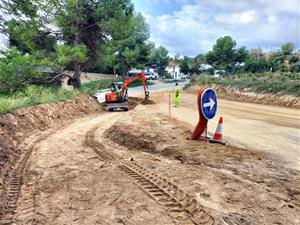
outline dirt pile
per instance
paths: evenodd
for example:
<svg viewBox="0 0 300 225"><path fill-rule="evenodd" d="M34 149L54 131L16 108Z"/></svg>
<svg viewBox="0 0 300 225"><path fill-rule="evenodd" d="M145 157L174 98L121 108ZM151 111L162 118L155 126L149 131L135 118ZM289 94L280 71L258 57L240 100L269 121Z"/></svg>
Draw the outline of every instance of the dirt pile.
<svg viewBox="0 0 300 225"><path fill-rule="evenodd" d="M180 151L176 141L174 141L177 137L170 135L170 131L161 130L161 132L157 133L157 126L147 126L136 124L130 123L121 123L114 125L106 131L105 135L113 141L118 144L124 146L129 149L134 150L146 152L154 154L158 154L172 158L183 162L187 161L184 152Z"/></svg>
<svg viewBox="0 0 300 225"><path fill-rule="evenodd" d="M154 105L155 103L155 102L149 99L145 99L140 103L143 105Z"/></svg>
<svg viewBox="0 0 300 225"><path fill-rule="evenodd" d="M246 102L252 103L272 105L276 105L280 106L300 109L300 97L298 96L286 94L281 92L276 94L272 93L262 93L264 92L258 93L254 92L251 88L239 88L230 86L212 85L210 86L215 89L217 91L218 97L230 100ZM187 92L193 93L197 93L198 90L202 88L203 87L197 84L187 89Z"/></svg>
<svg viewBox="0 0 300 225"><path fill-rule="evenodd" d="M64 102L59 102L28 107L16 110L10 113L0 116L0 190L1 188L2 180L9 170L15 163L21 154L22 149L17 148L24 140L26 138L39 131L43 131L67 121L71 121L73 119L81 117L87 114L98 112L101 110L97 101L92 97L85 94L80 94L72 99Z"/></svg>
<svg viewBox="0 0 300 225"><path fill-rule="evenodd" d="M143 151L155 153L156 144L153 141L154 137L157 141L158 137L158 136L154 134L152 134L151 130L146 127L140 126L142 125L128 124L116 124L109 128L106 132L106 136L115 142L128 148Z"/></svg>

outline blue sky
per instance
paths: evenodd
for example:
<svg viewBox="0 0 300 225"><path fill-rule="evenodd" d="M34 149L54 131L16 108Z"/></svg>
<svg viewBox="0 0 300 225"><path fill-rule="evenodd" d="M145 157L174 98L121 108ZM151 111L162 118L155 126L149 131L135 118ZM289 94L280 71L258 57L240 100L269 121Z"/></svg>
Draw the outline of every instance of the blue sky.
<svg viewBox="0 0 300 225"><path fill-rule="evenodd" d="M227 35L232 36L237 42L238 46L246 46L248 49L260 47L266 51L271 50L276 50L285 42L294 42L296 49L300 49L300 0L133 0L134 5L137 12L141 12L145 17L147 22L150 26L151 32L151 36L150 40L154 42L158 45L162 45L167 48L172 55L176 54L192 56L209 51L217 38Z"/></svg>

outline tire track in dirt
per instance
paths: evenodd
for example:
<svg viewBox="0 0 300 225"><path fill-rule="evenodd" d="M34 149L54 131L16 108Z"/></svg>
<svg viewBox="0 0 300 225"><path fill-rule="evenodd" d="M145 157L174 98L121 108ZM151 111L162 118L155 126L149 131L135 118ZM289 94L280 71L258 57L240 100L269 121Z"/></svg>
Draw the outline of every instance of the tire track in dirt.
<svg viewBox="0 0 300 225"><path fill-rule="evenodd" d="M117 168L128 176L140 188L151 198L166 209L169 215L178 221L190 221L196 225L214 225L214 218L208 214L195 198L178 188L178 186L157 174L151 172L139 165L135 162L131 161L128 162L111 152L108 152L103 144L95 140L95 131L100 128L101 125L96 125L86 133L84 143L87 146L93 149L96 154L103 160L113 163L113 160L117 164ZM118 159L118 161L114 160Z"/></svg>
<svg viewBox="0 0 300 225"><path fill-rule="evenodd" d="M31 179L31 177L28 173L29 160L32 153L35 149L38 144L45 139L55 132L55 130L52 130L41 134L34 137L29 144L25 145L25 147L21 147L25 153L24 154L13 169L12 173L8 179L8 186L4 194L3 202L1 203L1 207L0 224L12 224L29 225L34 224L34 209L35 205L34 196L34 183Z"/></svg>
<svg viewBox="0 0 300 225"><path fill-rule="evenodd" d="M84 145L89 147L92 148L95 153L103 160L110 161L114 160L118 158L118 156L111 152L109 152L105 150L105 146L101 143L95 140L95 131L99 129L101 125L96 125L86 133L84 142L83 143Z"/></svg>

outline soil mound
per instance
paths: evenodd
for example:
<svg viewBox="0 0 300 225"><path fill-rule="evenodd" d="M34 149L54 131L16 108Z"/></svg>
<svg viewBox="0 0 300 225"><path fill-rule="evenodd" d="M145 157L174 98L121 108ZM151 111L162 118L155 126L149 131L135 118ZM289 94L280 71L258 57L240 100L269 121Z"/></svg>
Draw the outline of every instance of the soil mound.
<svg viewBox="0 0 300 225"><path fill-rule="evenodd" d="M116 124L114 125L106 131L106 137L109 138L116 143L123 146L131 150L134 150L146 152L154 154L158 154L178 160L182 162L186 162L186 157L183 153L179 151L179 147L175 144L176 145L171 145L167 143L172 143L173 137L166 135L169 133L160 132L156 132L155 128L151 126L143 126L135 124L125 124Z"/></svg>
<svg viewBox="0 0 300 225"><path fill-rule="evenodd" d="M143 105L152 105L157 104L155 102L149 99L145 99L140 103Z"/></svg>
<svg viewBox="0 0 300 225"><path fill-rule="evenodd" d="M150 130L145 127L139 126L141 125L127 124L117 124L119 125L114 125L106 131L106 136L112 140L116 143L131 149L139 150L154 153L156 147L154 143L153 138L157 138L157 135L152 135Z"/></svg>
<svg viewBox="0 0 300 225"><path fill-rule="evenodd" d="M299 96L291 95L283 93L262 93L264 92L258 93L254 92L251 88L239 88L231 86L212 85L213 88L217 91L218 97L230 100L246 102L259 104L274 105L292 108L295 108L300 109L300 98ZM193 93L197 93L198 90L202 88L202 87L197 84L187 89L187 92Z"/></svg>
<svg viewBox="0 0 300 225"><path fill-rule="evenodd" d="M36 132L46 130L63 122L69 121L83 116L87 114L94 113L101 111L101 107L94 97L84 94L78 94L77 96L70 100L62 102L58 102L34 106L18 109L12 112L0 116L0 191L3 183L3 178L8 175L11 166L12 168L17 160L23 151L17 148L25 139Z"/></svg>

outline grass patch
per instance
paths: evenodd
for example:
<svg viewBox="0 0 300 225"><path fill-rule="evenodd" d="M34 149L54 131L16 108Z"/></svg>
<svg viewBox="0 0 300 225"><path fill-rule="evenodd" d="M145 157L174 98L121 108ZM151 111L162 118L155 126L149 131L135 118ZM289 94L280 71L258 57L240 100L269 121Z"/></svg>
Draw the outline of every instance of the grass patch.
<svg viewBox="0 0 300 225"><path fill-rule="evenodd" d="M28 106L60 101L64 101L72 98L81 91L88 94L93 94L100 90L106 89L111 87L111 83L117 80L110 79L108 80L94 81L82 84L81 88L78 90L66 90L58 87L54 87L50 86L50 87L30 85L22 90L12 93L2 94L0 92L0 114L8 113L16 109ZM141 86L142 84L141 80L138 80L130 84L130 87ZM147 85L152 85L153 83L147 81Z"/></svg>
<svg viewBox="0 0 300 225"><path fill-rule="evenodd" d="M60 101L64 101L70 99L76 95L79 91L68 90L64 90L60 88L56 87L50 87L36 86L32 85L20 91L16 92L12 94L0 94L0 114L11 112L13 110L24 107L29 106L46 103Z"/></svg>
<svg viewBox="0 0 300 225"><path fill-rule="evenodd" d="M224 86L231 86L239 88L249 88L255 92L270 93L277 93L282 92L295 95L300 96L300 74L284 73L264 73L260 74L243 74L233 75L223 78L215 78L211 76L205 77L207 76L198 76L194 81L184 87L187 88L192 85L196 83L203 84L216 84Z"/></svg>

